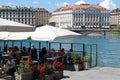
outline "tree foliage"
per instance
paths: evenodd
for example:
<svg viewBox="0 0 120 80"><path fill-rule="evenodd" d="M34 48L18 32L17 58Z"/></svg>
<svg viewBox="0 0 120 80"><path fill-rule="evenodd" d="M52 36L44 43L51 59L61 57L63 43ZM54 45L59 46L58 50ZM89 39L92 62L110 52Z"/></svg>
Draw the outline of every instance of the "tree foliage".
<svg viewBox="0 0 120 80"><path fill-rule="evenodd" d="M120 25L119 23L115 28L117 30L119 30L119 31L112 32L115 34L120 34Z"/></svg>

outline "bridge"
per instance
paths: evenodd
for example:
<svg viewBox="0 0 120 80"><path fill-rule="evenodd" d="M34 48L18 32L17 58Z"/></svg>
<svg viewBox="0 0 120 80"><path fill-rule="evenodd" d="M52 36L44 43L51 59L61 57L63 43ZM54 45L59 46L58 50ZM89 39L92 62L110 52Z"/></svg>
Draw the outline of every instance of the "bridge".
<svg viewBox="0 0 120 80"><path fill-rule="evenodd" d="M75 32L120 32L120 30L116 29L68 29Z"/></svg>

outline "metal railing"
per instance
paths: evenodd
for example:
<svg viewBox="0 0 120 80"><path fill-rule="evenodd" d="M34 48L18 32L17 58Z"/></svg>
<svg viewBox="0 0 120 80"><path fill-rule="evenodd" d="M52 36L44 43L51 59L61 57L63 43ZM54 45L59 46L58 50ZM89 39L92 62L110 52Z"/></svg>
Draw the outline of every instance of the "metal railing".
<svg viewBox="0 0 120 80"><path fill-rule="evenodd" d="M97 66L98 62L98 57L97 52L98 54L98 48L97 44L91 44L77 43L71 43L57 42L32 42L30 41L26 42L22 41L24 42L21 41L17 41L20 42L19 45L19 49L22 49L23 46L27 46L28 47L33 43L37 49L38 53L38 57L39 55L40 50L41 52L42 47L47 47L48 52L51 52L52 47L53 48L57 51L58 51L63 48L65 49L65 52L69 51L69 49L71 49L75 52L74 53L78 54L83 57L88 54L90 54L91 58L90 63L91 61L91 67ZM15 41L11 41L11 47L14 47L12 46L17 45L13 42ZM4 41L4 46L0 48L2 48L3 49L6 43ZM26 43L26 45L23 44Z"/></svg>

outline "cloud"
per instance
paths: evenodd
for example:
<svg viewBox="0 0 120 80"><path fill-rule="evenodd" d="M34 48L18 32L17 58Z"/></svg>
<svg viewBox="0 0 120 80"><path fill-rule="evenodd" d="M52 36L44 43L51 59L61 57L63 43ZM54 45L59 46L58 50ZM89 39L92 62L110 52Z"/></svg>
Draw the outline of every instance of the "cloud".
<svg viewBox="0 0 120 80"><path fill-rule="evenodd" d="M39 4L39 2L38 1L34 1L33 4Z"/></svg>
<svg viewBox="0 0 120 80"><path fill-rule="evenodd" d="M66 2L61 2L63 3L56 3L55 5L59 7L62 7L68 5L70 4Z"/></svg>
<svg viewBox="0 0 120 80"><path fill-rule="evenodd" d="M12 3L10 2L8 2L7 5L12 5Z"/></svg>
<svg viewBox="0 0 120 80"><path fill-rule="evenodd" d="M50 0L48 3L49 4L51 4Z"/></svg>
<svg viewBox="0 0 120 80"><path fill-rule="evenodd" d="M31 7L27 5L26 5L23 6L29 8Z"/></svg>
<svg viewBox="0 0 120 80"><path fill-rule="evenodd" d="M113 0L103 0L103 2L100 2L100 5L110 10L115 9L116 9L116 4L111 1Z"/></svg>
<svg viewBox="0 0 120 80"><path fill-rule="evenodd" d="M87 3L83 0L79 0L81 1L77 1L77 2L73 4L77 5L81 4L85 4Z"/></svg>

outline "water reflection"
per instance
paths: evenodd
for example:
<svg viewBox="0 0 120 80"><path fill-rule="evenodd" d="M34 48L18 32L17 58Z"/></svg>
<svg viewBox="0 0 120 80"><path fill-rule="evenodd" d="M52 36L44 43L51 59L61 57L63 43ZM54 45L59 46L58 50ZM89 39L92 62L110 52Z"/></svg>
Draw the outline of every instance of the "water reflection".
<svg viewBox="0 0 120 80"><path fill-rule="evenodd" d="M68 42L75 42L89 44L97 44L98 46L98 65L103 66L107 66L120 67L120 34L114 34L110 32L107 32L105 36L104 33L100 32L96 34L101 34L103 36L86 36L74 39L69 39L61 40L59 41ZM97 33L93 33L95 34Z"/></svg>

